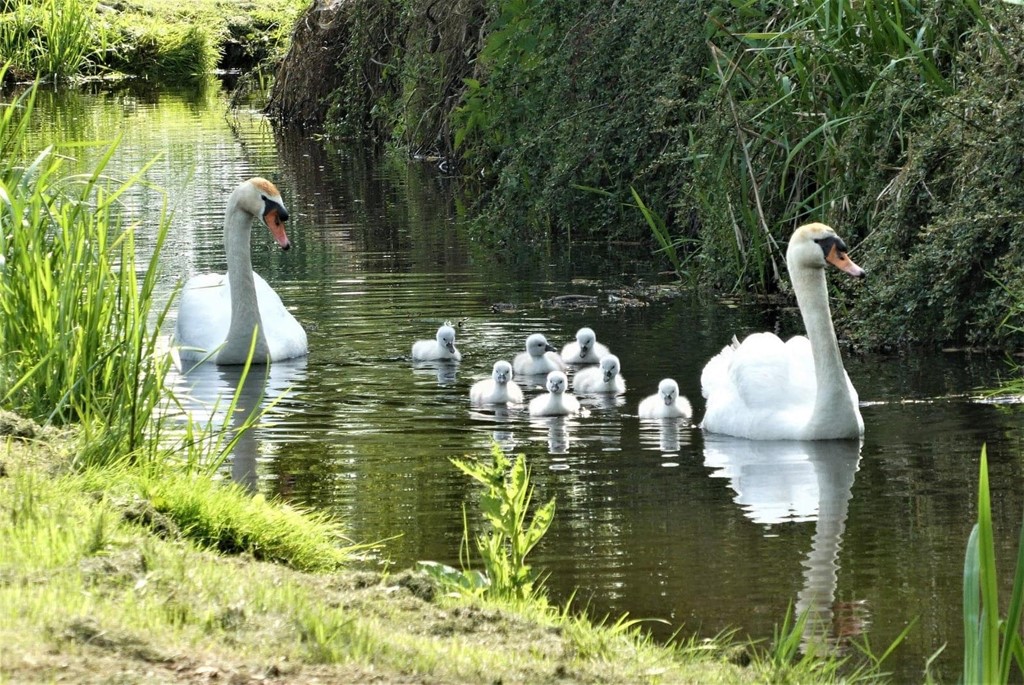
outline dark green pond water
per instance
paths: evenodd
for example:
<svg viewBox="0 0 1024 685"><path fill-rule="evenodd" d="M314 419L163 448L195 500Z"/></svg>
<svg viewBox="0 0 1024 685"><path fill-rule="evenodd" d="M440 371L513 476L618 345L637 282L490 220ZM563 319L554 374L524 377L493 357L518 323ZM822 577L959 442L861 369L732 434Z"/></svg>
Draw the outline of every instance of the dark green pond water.
<svg viewBox="0 0 1024 685"><path fill-rule="evenodd" d="M456 219L449 181L428 162L375 161L358 150L330 155L311 133L277 133L253 111L226 109L226 97L212 87L200 93L40 94L35 123L38 139L79 160L96 156L99 149L61 144L122 138L108 172L125 178L156 156L147 181L125 198L126 209L138 220L142 250L163 206L175 216L161 275L167 293L185 274L223 269L222 226L225 198L238 181L261 174L277 183L293 217L287 228L296 248L284 254L262 230L253 230L253 262L309 331L310 355L301 362L273 365L270 379L252 378L242 394L243 407L258 406L263 392L278 400L260 428L243 438L227 468L253 489L342 517L357 541L386 540L382 560L401 568L425 558L457 565L463 505L475 501L472 485L448 462L450 456L485 455L493 441L529 458L540 499L557 498L557 519L534 558L556 603L574 595L594 613L663 619L650 627L659 637L680 631L711 636L728 629L767 639L792 602L813 609L814 623L841 645L866 637L879 652L911 622L916 624L889 664L899 681L921 681L926 659L946 645L934 668L944 682L957 679L962 639L960 596L964 546L971 527L981 445L988 444L1000 560L1008 568L1024 506L1022 407L980 399L1008 370L1004 357L959 353L847 357L847 369L860 394L866 430L863 444L768 444L706 437L690 424L641 425L636 406L666 376L674 377L700 417L704 412L698 384L702 365L735 334L774 327L784 334L802 332L795 311L736 305L695 296L627 302L637 285L662 282L649 266L620 246L507 245L496 251L474 243ZM542 332L559 347L586 324L620 357L629 392L614 403L588 403L588 417L532 421L521 409L499 414L471 409L467 389L499 359L512 359L529 333ZM412 363L409 346L447 320L458 323L463 362L454 370ZM209 368L177 383L199 416L238 380L230 372ZM570 310L543 306L544 299L567 294L595 295L597 306Z"/></svg>

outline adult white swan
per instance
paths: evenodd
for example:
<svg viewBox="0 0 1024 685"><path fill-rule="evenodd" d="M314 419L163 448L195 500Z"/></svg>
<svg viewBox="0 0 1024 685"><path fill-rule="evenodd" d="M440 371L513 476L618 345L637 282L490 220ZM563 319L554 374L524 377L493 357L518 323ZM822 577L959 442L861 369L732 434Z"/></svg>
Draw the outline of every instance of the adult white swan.
<svg viewBox="0 0 1024 685"><path fill-rule="evenodd" d="M251 225L257 218L267 227L280 247L285 251L291 247L283 222L289 218L278 189L266 179L252 178L240 184L228 198L224 227L227 274L200 274L189 279L182 290L175 334L181 360L197 361L211 358L219 364L244 364L248 358L254 330L258 330L253 361L259 363L295 358L308 354L307 337L303 328L286 308L277 294L252 268L250 246Z"/></svg>
<svg viewBox="0 0 1024 685"><path fill-rule="evenodd" d="M831 228L820 222L797 227L790 239L787 251L787 267L808 336L794 336L785 343L772 333L753 333L740 344L735 341L707 363L701 375L702 393L707 400L705 415L701 425L705 431L758 440L805 440L857 438L863 434L864 426L858 405L858 396L844 369L831 317L825 274L826 263L830 263L850 275L860 278L866 273L847 256L847 247Z"/></svg>

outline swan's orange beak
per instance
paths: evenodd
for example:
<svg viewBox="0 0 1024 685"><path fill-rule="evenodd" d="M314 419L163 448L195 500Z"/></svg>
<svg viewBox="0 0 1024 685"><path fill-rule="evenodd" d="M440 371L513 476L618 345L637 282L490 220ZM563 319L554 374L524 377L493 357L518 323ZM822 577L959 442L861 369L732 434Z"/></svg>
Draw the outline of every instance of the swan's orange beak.
<svg viewBox="0 0 1024 685"><path fill-rule="evenodd" d="M284 250L290 249L291 245L284 226L284 221L277 207L272 207L262 215L264 221L278 245Z"/></svg>
<svg viewBox="0 0 1024 685"><path fill-rule="evenodd" d="M833 244L826 258L828 262L832 264L844 272L856 278L862 278L866 276L866 272L849 258L846 252L841 251L837 245Z"/></svg>

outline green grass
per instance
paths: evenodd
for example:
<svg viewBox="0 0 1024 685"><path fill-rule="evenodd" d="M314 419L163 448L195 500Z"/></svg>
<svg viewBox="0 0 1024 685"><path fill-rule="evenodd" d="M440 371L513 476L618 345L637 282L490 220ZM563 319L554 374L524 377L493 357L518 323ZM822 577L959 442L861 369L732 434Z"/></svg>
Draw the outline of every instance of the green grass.
<svg viewBox="0 0 1024 685"><path fill-rule="evenodd" d="M169 224L165 219L156 229L156 247L148 265L136 264L133 226L120 225L117 202L120 195L146 172L121 183L103 177L103 167L115 149L111 145L92 172L85 175L61 175L62 158L49 147L26 164L20 160L26 124L31 116L34 88L4 107L0 123L0 139L7 154L0 163L0 219L14 230L0 237L0 251L6 263L0 278L0 398L3 406L47 423L82 426L82 460L103 462L115 455L130 455L146 446L150 419L163 394L163 379L169 361L158 353L158 333L166 312L155 309L156 261Z"/></svg>
<svg viewBox="0 0 1024 685"><path fill-rule="evenodd" d="M99 497L116 497L118 502L129 503L132 517L162 532L168 527L201 547L227 554L246 554L258 560L277 562L305 571L320 572L338 570L354 557L356 550L368 547L355 545L345 537L338 522L322 514L306 511L247 492L240 486L215 480L204 474L197 475L158 469L93 469L81 473L81 487Z"/></svg>
<svg viewBox="0 0 1024 685"><path fill-rule="evenodd" d="M108 33L97 12L97 1L91 0L9 0L0 14L0 62L9 64L11 69L22 77L39 76L48 80L65 81L78 74L88 72L96 67L107 47Z"/></svg>
<svg viewBox="0 0 1024 685"><path fill-rule="evenodd" d="M554 611L542 603L523 604L513 612L505 602L446 595L419 572L384 575L362 572L302 573L296 560L273 564L215 552L187 509L234 510L233 519L265 518L273 528L279 515L271 504L247 498L231 488L201 486L195 497L184 492L197 482L183 479L166 486L138 478L137 469L67 471L59 467L67 455L46 438L31 441L8 440L0 449L9 476L0 480L0 602L6 620L0 624L0 678L21 682L48 681L60 676L79 682L117 673L123 682L150 682L212 663L226 675L277 671L287 682L350 682L372 678L421 682L514 682L599 681L612 683L757 682L757 672L723 660L725 644L695 643L666 647L655 643L630 622L604 623ZM283 525L299 536L303 528L321 550L337 543L336 528L295 512ZM177 505L161 506L160 500L181 500ZM170 520L160 523L157 508Z"/></svg>
<svg viewBox="0 0 1024 685"><path fill-rule="evenodd" d="M194 82L209 75L220 64L225 55L250 67L280 58L286 50L293 22L307 3L303 0L272 0L260 3L205 0L183 3L166 0L128 0L112 6L91 0L10 0L0 12L0 63L10 64L10 74L23 81L34 78L65 83L76 78L112 74L144 77L173 83Z"/></svg>

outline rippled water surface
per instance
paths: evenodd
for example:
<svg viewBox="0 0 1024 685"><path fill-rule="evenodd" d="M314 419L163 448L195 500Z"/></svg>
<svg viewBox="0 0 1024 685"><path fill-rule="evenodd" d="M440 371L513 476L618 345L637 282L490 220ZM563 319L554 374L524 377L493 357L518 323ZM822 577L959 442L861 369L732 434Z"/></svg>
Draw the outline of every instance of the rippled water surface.
<svg viewBox="0 0 1024 685"><path fill-rule="evenodd" d="M666 375L674 378L702 415L699 379L702 364L735 334L772 327L787 335L801 330L796 313L690 297L629 299L640 285L665 281L622 246L505 245L499 251L479 246L455 220L450 183L426 162L377 161L357 151L329 155L311 134L277 134L254 112L226 110L225 99L214 87L201 93L151 92L39 97L35 127L40 144L122 139L107 172L124 178L154 158L146 180L124 200L137 222L143 251L162 208L174 214L172 232L162 261L165 292L187 273L223 269L222 224L225 197L240 180L262 174L277 183L294 218L287 227L296 249L283 254L260 228L253 232L254 265L308 329L311 350L308 359L271 366L270 378L251 377L240 396L244 408L276 400L262 426L242 439L228 468L251 488L341 516L356 540L385 540L386 557L400 567L427 558L457 565L463 504L473 504L474 488L448 461L451 456L484 455L495 440L508 450L526 453L535 473L538 499L557 498L556 522L535 557L556 602L575 594L596 613L668 620L651 628L662 636L680 629L709 636L731 627L763 639L781 622L790 602L813 609L813 620L842 644L866 634L877 649L917 621L891 665L900 680L919 680L927 658L948 643L937 663L942 680L955 680L961 643L960 585L964 544L970 530L980 448L989 447L1000 558L1009 566L1023 506L1021 406L979 399L1009 368L1001 356L942 353L883 357L846 355L848 372L859 390L866 429L864 443L759 443L707 437L688 423L641 423L635 407ZM610 402L585 401L589 416L533 421L520 408L501 413L470 408L467 388L501 358L512 360L529 333L542 332L560 347L586 324L620 357L628 394ZM456 323L464 361L455 368L412 363L409 348L447 319ZM198 414L238 384L237 373L210 367L178 381ZM547 308L543 300L565 294L594 295L597 305L581 309ZM78 159L99 155L100 147L57 147Z"/></svg>

